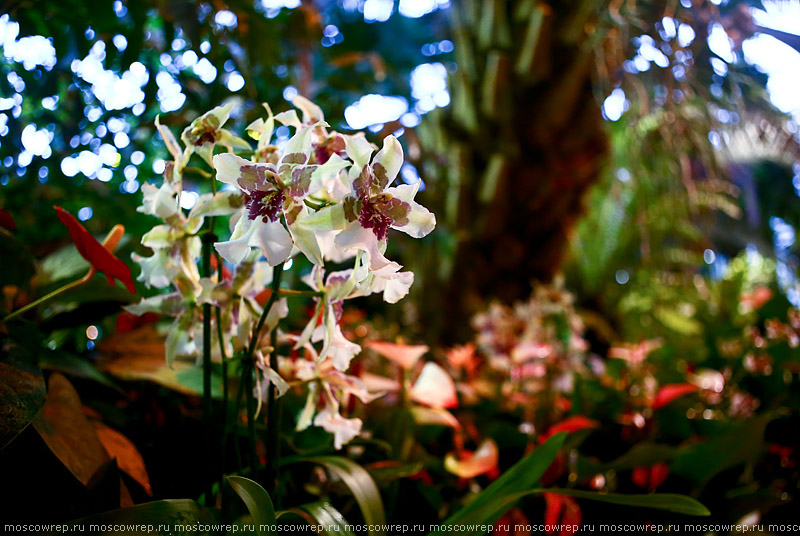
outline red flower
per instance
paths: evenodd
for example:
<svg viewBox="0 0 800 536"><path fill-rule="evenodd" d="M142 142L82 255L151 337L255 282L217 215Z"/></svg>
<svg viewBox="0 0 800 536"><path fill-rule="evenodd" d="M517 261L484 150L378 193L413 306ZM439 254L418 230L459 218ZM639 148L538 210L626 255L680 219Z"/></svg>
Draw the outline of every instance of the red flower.
<svg viewBox="0 0 800 536"><path fill-rule="evenodd" d="M544 441L553 435L559 432L565 431L569 433L575 432L587 428L597 428L601 425L598 421L579 415L568 417L568 418L551 426L547 431L547 432L540 437L540 441Z"/></svg>
<svg viewBox="0 0 800 536"><path fill-rule="evenodd" d="M560 536L570 536L576 533L579 529L581 525L581 511L579 506L575 500L570 496L553 493L544 493L546 505L545 518L545 532L552 535L558 527L561 526Z"/></svg>
<svg viewBox="0 0 800 536"><path fill-rule="evenodd" d="M677 383L663 386L658 391L652 405L653 410L657 410L665 406L676 399L699 389L696 385L689 383Z"/></svg>
<svg viewBox="0 0 800 536"><path fill-rule="evenodd" d="M113 250L119 238L110 240L105 246L97 241L71 214L60 207L55 206L59 220L67 227L73 241L79 252L91 265L93 270L104 273L107 277L110 284L114 284L115 278L124 284L128 291L135 294L135 289L130 269L119 259L113 255L109 249Z"/></svg>
<svg viewBox="0 0 800 536"><path fill-rule="evenodd" d="M631 477L634 484L641 488L646 488L651 492L655 491L663 482L669 474L669 468L666 463L661 462L649 467L640 466L634 469Z"/></svg>

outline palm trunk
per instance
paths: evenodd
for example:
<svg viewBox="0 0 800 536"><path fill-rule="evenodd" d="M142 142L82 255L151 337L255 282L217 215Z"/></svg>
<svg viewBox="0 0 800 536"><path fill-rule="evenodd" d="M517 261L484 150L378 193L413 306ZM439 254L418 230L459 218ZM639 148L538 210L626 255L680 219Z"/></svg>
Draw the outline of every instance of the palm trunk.
<svg viewBox="0 0 800 536"><path fill-rule="evenodd" d="M438 234L449 237L452 247L429 248L418 256L422 272L420 319L430 342L454 343L469 339L469 318L492 297L508 302L529 296L532 280L547 281L558 271L572 226L583 211L583 199L587 188L597 179L607 153L607 138L591 83L594 61L590 24L603 2L585 0L568 7L548 7L541 3L487 0L454 3L452 10L458 70L450 79L452 103L446 114L434 115L419 131L422 148L434 147L447 156L437 169L424 168L423 176L434 174L425 202L433 205L439 220Z"/></svg>

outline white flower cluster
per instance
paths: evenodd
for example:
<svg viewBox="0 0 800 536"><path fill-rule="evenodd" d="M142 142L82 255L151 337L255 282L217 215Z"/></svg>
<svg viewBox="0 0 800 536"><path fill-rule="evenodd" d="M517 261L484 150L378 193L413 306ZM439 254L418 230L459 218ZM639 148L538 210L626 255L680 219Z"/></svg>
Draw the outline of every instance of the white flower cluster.
<svg viewBox="0 0 800 536"><path fill-rule="evenodd" d="M392 186L403 162L402 147L396 138L388 135L378 153L362 134L346 135L330 130L319 107L302 97L294 98L295 109L274 116L266 104L267 118L254 121L247 130L257 142L256 149L224 128L232 105L217 107L196 120L181 134L184 149L167 128L155 121L173 159L166 167L162 186L143 185L144 202L139 210L163 220L144 236L141 243L154 251L152 257L133 256L142 269L138 281L170 292L147 298L127 309L135 314L153 312L176 317L166 339L166 359L169 364L178 356L198 356L202 344L203 304L219 308L220 330L212 317L212 354L215 361L246 351L255 325L264 312L258 298L272 282L274 268L296 255L304 255L315 267L302 279L314 290L315 312L300 335L281 335L281 340L313 356L313 360L290 365L284 357L278 370L291 370L297 379L309 385L308 402L298 425L301 429L312 422L335 434L337 448L360 432L361 421L340 416L339 398L352 393L367 402L371 397L358 379L345 374L353 357L361 351L360 346L346 339L339 325L343 300L381 292L385 301L395 303L407 294L415 276L384 256L390 227L418 238L429 234L435 226L435 216L413 200L419 185ZM203 194L188 213L180 208L183 177L192 154L200 156L214 171L210 180L225 184L219 192ZM198 268L206 219L230 216L228 239L213 242L219 261L217 274L202 278ZM282 394L289 386L262 356L270 350L262 344L253 355L260 375L259 386L272 382ZM273 331L288 312L286 299L278 299L266 316L265 329ZM282 149L272 144L275 121L295 130ZM349 270L326 273L326 261L340 264L349 260L354 263Z"/></svg>

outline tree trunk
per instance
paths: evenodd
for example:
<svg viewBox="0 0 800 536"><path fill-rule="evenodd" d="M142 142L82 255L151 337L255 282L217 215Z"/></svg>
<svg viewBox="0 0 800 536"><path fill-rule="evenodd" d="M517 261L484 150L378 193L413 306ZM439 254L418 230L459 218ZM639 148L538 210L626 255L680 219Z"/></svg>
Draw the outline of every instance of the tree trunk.
<svg viewBox="0 0 800 536"><path fill-rule="evenodd" d="M433 176L424 202L432 203L437 216L441 244L418 253L416 270L422 270L420 319L429 342L444 343L462 342L470 338L470 317L494 297L508 303L529 296L532 280L547 281L559 270L572 225L582 213L584 193L598 177L608 146L599 105L592 91L593 58L591 20L604 4L591 0L550 8L542 3L487 0L452 4L458 70L450 79L452 103L445 114L435 116L420 128L420 146L446 154L437 170L423 168L423 177Z"/></svg>

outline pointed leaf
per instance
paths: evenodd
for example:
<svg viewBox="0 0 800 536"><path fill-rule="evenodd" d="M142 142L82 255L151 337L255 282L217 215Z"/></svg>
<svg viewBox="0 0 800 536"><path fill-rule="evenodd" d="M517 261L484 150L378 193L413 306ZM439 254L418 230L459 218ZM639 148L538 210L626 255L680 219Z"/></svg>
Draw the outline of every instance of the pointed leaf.
<svg viewBox="0 0 800 536"><path fill-rule="evenodd" d="M534 490L530 493L551 493L571 496L578 498L602 502L636 507L657 509L686 515L707 516L711 514L706 507L696 500L687 496L676 494L625 494L601 493L571 489L549 488L548 489Z"/></svg>
<svg viewBox="0 0 800 536"><path fill-rule="evenodd" d="M227 479L230 485L242 499L246 505L256 527L256 531L259 536L266 536L273 533L269 528L277 524L277 519L273 504L266 490L259 484L249 479L239 476L229 476ZM262 526L267 528L262 530Z"/></svg>
<svg viewBox="0 0 800 536"><path fill-rule="evenodd" d="M316 502L303 505L280 513L279 517L291 514L297 515L303 518L309 525L313 527L315 532L320 529L318 533L333 536L354 536L348 527L349 523L347 522L339 511L327 502Z"/></svg>
<svg viewBox="0 0 800 536"><path fill-rule="evenodd" d="M381 536L385 534L383 527L385 523L385 515L382 500L378 489L373 479L365 469L356 463L346 458L334 456L321 456L312 458L305 458L304 461L321 465L339 477L350 490L358 503L362 513L365 523L373 526L373 530L368 531L369 536Z"/></svg>

